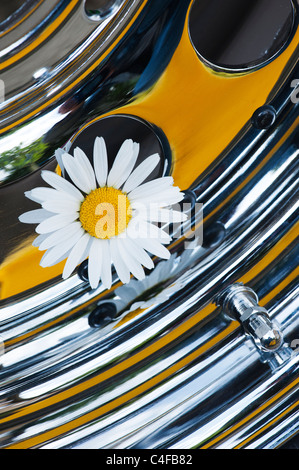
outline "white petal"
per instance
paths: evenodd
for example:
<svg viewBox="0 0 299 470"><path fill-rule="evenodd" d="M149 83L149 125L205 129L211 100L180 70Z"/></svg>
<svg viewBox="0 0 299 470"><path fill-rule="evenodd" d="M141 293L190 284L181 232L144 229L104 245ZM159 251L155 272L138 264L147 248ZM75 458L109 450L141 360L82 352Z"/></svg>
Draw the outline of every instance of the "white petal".
<svg viewBox="0 0 299 470"><path fill-rule="evenodd" d="M64 241L46 251L46 252L41 261L40 264L43 267L47 267L55 265L58 261L56 260L65 259L60 257L62 257L71 249L76 245L80 237L83 238L81 234L78 233L78 234L70 239Z"/></svg>
<svg viewBox="0 0 299 470"><path fill-rule="evenodd" d="M59 214L49 218L44 221L35 228L36 232L40 234L44 234L53 232L59 229L68 225L78 219L78 213L73 213L71 214Z"/></svg>
<svg viewBox="0 0 299 470"><path fill-rule="evenodd" d="M118 178L115 182L114 185L115 188L119 189L124 183L132 172L133 169L136 163L139 152L140 146L138 143L133 143L133 150L132 157L127 159L127 163L125 167L123 167L123 169Z"/></svg>
<svg viewBox="0 0 299 470"><path fill-rule="evenodd" d="M83 251L78 263L78 265L79 265L88 258L91 246L93 239L90 235L89 240L86 246L85 251Z"/></svg>
<svg viewBox="0 0 299 470"><path fill-rule="evenodd" d="M119 247L118 239L113 237L110 241L111 255L112 261L114 265L115 269L120 280L123 284L127 284L130 280L130 272L121 255L121 253Z"/></svg>
<svg viewBox="0 0 299 470"><path fill-rule="evenodd" d="M42 203L42 207L47 210L54 213L61 214L67 214L71 213L78 212L80 208L80 203L81 202L72 200L63 199L59 201L53 200L46 201Z"/></svg>
<svg viewBox="0 0 299 470"><path fill-rule="evenodd" d="M162 207L170 206L176 204L181 201L184 197L184 193L181 193L179 188L175 187L170 187L170 188L150 194L141 194L135 197L133 201L130 193L129 198L133 209L135 203L139 203L145 205L157 204ZM141 188L140 185L137 189Z"/></svg>
<svg viewBox="0 0 299 470"><path fill-rule="evenodd" d="M70 139L65 145L63 148L63 150L67 153L68 153L72 145L72 141Z"/></svg>
<svg viewBox="0 0 299 470"><path fill-rule="evenodd" d="M106 146L105 141L101 136L101 138L97 137L94 143L94 167L97 180L100 187L106 186L108 171L108 163L107 150Z"/></svg>
<svg viewBox="0 0 299 470"><path fill-rule="evenodd" d="M94 238L92 241L89 254L88 267L88 276L90 285L92 289L96 289L98 286L101 274L102 263L103 257L102 250L103 252L103 247L102 240Z"/></svg>
<svg viewBox="0 0 299 470"><path fill-rule="evenodd" d="M47 251L46 251L41 260L40 265L45 268L51 267L58 264L67 258L70 252L70 250L65 251L60 257L55 257L50 263L48 255L50 250L49 250ZM47 259L46 257L47 255Z"/></svg>
<svg viewBox="0 0 299 470"><path fill-rule="evenodd" d="M135 200L137 198L141 196L145 197L153 195L155 195L160 192L162 192L166 189L169 190L167 189L173 188L173 178L171 177L161 177L143 184L134 189L133 191L129 193L129 196L131 200Z"/></svg>
<svg viewBox="0 0 299 470"><path fill-rule="evenodd" d="M76 160L78 165L80 165L82 169L82 173L88 182L88 184L90 188L89 192L95 190L96 188L96 183L95 174L92 166L89 160L84 152L78 147L77 146L74 150L74 157Z"/></svg>
<svg viewBox="0 0 299 470"><path fill-rule="evenodd" d="M81 237L84 233L84 229L81 226L81 222L74 222L69 225L58 230L47 236L47 237L44 241L40 243L39 248L42 251L46 250L67 240L71 239L78 234L81 234Z"/></svg>
<svg viewBox="0 0 299 470"><path fill-rule="evenodd" d="M48 234L42 234L44 235L40 235L36 237L32 243L33 246L35 247L39 247L42 242L48 237Z"/></svg>
<svg viewBox="0 0 299 470"><path fill-rule="evenodd" d="M133 276L139 280L143 280L145 278L145 274L141 264L136 260L137 259L130 254L127 250L126 240L124 239L119 238L118 240L120 244L120 248L122 257L128 268L133 275Z"/></svg>
<svg viewBox="0 0 299 470"><path fill-rule="evenodd" d="M85 233L76 243L73 247L69 255L64 268L62 276L64 280L65 279L68 278L72 273L76 267L78 265L83 253L85 250L90 238L89 234Z"/></svg>
<svg viewBox="0 0 299 470"><path fill-rule="evenodd" d="M48 210L41 209L37 209L35 210L29 211L19 216L19 221L23 223L32 224L38 224L42 222L53 215L53 213L46 211Z"/></svg>
<svg viewBox="0 0 299 470"><path fill-rule="evenodd" d="M103 246L102 253L103 254L101 270L101 277L103 286L107 289L110 289L112 284L111 260L110 244L109 240L102 240L103 244L101 245Z"/></svg>
<svg viewBox="0 0 299 470"><path fill-rule="evenodd" d="M35 202L40 204L42 202L41 199L37 198L33 195L32 196L32 191L26 191L24 194L26 195L24 196L31 200Z"/></svg>
<svg viewBox="0 0 299 470"><path fill-rule="evenodd" d="M123 191L129 193L140 185L152 172L156 167L160 160L159 154L154 154L149 157L140 164L131 174L127 180L123 188Z"/></svg>
<svg viewBox="0 0 299 470"><path fill-rule="evenodd" d="M42 201L47 201L51 200L60 201L63 199L66 199L70 201L75 201L79 203L80 202L78 198L71 195L65 192L58 190L50 188L44 187L39 187L32 189L31 194L34 197Z"/></svg>
<svg viewBox="0 0 299 470"><path fill-rule="evenodd" d="M123 171L120 174L114 186L118 189L123 185L132 172L137 160L140 148L140 145L137 143L133 143L133 150L132 157L127 159L127 163L125 167L123 167Z"/></svg>
<svg viewBox="0 0 299 470"><path fill-rule="evenodd" d="M133 160L134 154L134 150L133 141L130 139L124 141L115 159L112 167L109 173L106 185L119 188L118 182L121 181L124 170L125 171L131 160Z"/></svg>
<svg viewBox="0 0 299 470"><path fill-rule="evenodd" d="M128 237L126 237L123 241L123 243L126 249L126 252L131 256L137 260L135 261L137 261L148 269L152 269L154 268L154 264L152 260L148 254L141 247Z"/></svg>
<svg viewBox="0 0 299 470"><path fill-rule="evenodd" d="M61 148L60 148L55 151L55 157L58 164L61 170L62 175L64 175L64 166L62 158L62 156L65 152L66 151Z"/></svg>
<svg viewBox="0 0 299 470"><path fill-rule="evenodd" d="M69 255L71 250L69 250L65 252L61 257L57 259L55 263L54 263L47 267L50 267L54 265L56 265L60 263L66 259L67 259Z"/></svg>
<svg viewBox="0 0 299 470"><path fill-rule="evenodd" d="M55 173L47 170L43 170L41 173L41 176L46 183L47 183L57 190L62 191L66 193L76 199L82 202L84 199L84 197L80 191L71 183Z"/></svg>
<svg viewBox="0 0 299 470"><path fill-rule="evenodd" d="M66 171L73 182L79 189L87 194L89 194L91 190L89 185L88 180L82 172L82 169L80 165L78 165L77 161L70 155L65 153L62 157L63 162Z"/></svg>
<svg viewBox="0 0 299 470"><path fill-rule="evenodd" d="M160 258L165 259L169 259L171 255L168 249L163 246L158 240L150 239L136 239L135 242L150 253Z"/></svg>

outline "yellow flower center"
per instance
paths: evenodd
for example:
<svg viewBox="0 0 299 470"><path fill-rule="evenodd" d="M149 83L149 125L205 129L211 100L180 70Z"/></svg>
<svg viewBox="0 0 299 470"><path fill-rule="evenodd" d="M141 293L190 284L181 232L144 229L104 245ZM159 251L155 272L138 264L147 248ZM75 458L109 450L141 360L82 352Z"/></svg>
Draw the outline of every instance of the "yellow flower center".
<svg viewBox="0 0 299 470"><path fill-rule="evenodd" d="M81 205L79 218L84 229L87 232L92 236L101 239L109 239L124 232L132 216L132 211L129 199L123 192L112 187L103 187L94 190L87 196Z"/></svg>

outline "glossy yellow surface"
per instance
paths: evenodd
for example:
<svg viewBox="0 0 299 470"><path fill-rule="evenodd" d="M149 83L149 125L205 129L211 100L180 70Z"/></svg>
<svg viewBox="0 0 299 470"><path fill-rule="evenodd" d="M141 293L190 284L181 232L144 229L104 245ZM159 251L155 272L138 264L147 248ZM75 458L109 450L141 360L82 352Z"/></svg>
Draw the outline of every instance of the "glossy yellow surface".
<svg viewBox="0 0 299 470"><path fill-rule="evenodd" d="M7 298L11 296L27 290L35 286L54 278L62 273L65 262L63 262L55 266L45 269L40 267L39 263L43 253L31 245L35 237L33 237L24 241L23 246L14 254L10 255L2 265L0 269L1 299Z"/></svg>
<svg viewBox="0 0 299 470"><path fill-rule="evenodd" d="M265 67L245 75L231 76L215 74L200 62L189 40L186 24L181 41L168 67L153 88L131 103L102 116L118 113L133 114L153 123L164 131L169 141L173 154L173 174L175 182L182 190L189 187L197 176L201 174L227 146L249 120L256 108L264 104L296 47L299 39L299 30L297 32L288 48L277 58ZM25 241L16 254L7 259L0 267L1 299L4 299L58 276L62 273L64 262L51 268L40 268L39 263L43 253L31 246L32 239Z"/></svg>

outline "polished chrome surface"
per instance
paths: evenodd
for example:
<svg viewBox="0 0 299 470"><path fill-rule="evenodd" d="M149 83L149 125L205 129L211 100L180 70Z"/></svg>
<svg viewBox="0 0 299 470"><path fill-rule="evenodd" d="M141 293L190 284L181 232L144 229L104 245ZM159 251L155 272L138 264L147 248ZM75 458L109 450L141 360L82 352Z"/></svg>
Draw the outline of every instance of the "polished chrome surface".
<svg viewBox="0 0 299 470"><path fill-rule="evenodd" d="M290 99L291 83L298 74L298 54L294 54L268 100L278 116L269 130L257 129L250 120L233 141L202 174L196 175L190 188L204 207L204 237L202 246L195 242L185 250L185 239L176 240L171 247L171 260L160 262L144 283L120 287L115 274L113 288L109 293L100 286L94 291L76 275L65 281L57 279L15 297L1 301L0 332L6 348L0 358L0 446L28 448L248 448L276 448L298 432L299 353L292 345L299 336L298 279L293 276L298 264L298 243L294 236L288 241L298 224L298 105ZM141 15L122 49L116 48L105 65L92 74L70 95L65 94L50 107L37 112L39 100L61 85L62 89L84 72L86 63L98 57L93 39L99 35L102 49L110 43L109 34L102 38L102 26L87 22L81 53L80 45L68 58L61 53L61 82L54 79L60 67L37 74L41 82L31 82L25 74L16 95L12 88L3 109L3 125L12 125L12 134L5 133L0 143L7 146L10 138L18 145L25 134L31 142L45 135L52 146L67 140L80 126L85 116L96 116L134 98L134 87L142 91L151 89L171 58L166 54L141 79L140 58L146 49L140 38L147 34L151 44L157 44L165 32L179 34L176 18L184 18L189 2L150 2L145 15ZM241 325L212 303L222 291L240 281L255 292L272 325L278 325L284 341L276 351L260 351ZM117 316L101 328L91 327L90 316L103 302L113 302L117 309ZM32 182L31 176L20 180L6 172L1 190L4 195L12 186L18 195ZM19 240L26 235L19 227L11 226L3 238L2 257L12 250L15 242L8 237L14 229ZM34 121L16 124L22 117L19 107L35 108ZM120 76L124 87L121 94L108 100L102 93L117 85ZM77 104L63 117L58 110L75 98ZM78 4L70 13L74 21L84 11ZM122 21L127 21L125 13L110 34L116 34ZM128 55L132 56L132 43L136 49L136 56L128 63ZM169 42L171 56L178 42ZM127 7L135 9L139 3L132 1ZM37 103L29 97L35 90ZM133 73L123 75L132 66ZM61 6L71 2L56 2ZM14 182L6 184L11 176ZM258 300L252 295L250 302Z"/></svg>
<svg viewBox="0 0 299 470"><path fill-rule="evenodd" d="M86 14L83 0L56 0L51 2L41 1L26 19L16 28L4 30L1 37L0 66L1 78L5 84L5 101L0 105L1 131L0 150L1 154L0 167L0 179L2 184L14 181L23 176L30 173L50 159L56 148L66 142L82 123L86 115L82 114L82 107L87 106L84 113L88 113L88 102L94 93L99 93L104 78L113 75L113 70L103 67L102 74L94 75L94 71L100 64L100 58L130 21L142 3L142 0L129 0L118 2L118 8L112 8L109 14L103 18L93 19ZM20 159L19 153L22 149L26 154L26 162Z"/></svg>
<svg viewBox="0 0 299 470"><path fill-rule="evenodd" d="M283 338L278 326L273 324L268 314L267 310L259 306L258 301L258 297L254 291L243 284L237 283L229 286L222 292L216 296L215 303L222 308L225 313L232 319L239 321L244 328L245 332L249 334L258 348L262 351L268 352L279 349L283 343Z"/></svg>

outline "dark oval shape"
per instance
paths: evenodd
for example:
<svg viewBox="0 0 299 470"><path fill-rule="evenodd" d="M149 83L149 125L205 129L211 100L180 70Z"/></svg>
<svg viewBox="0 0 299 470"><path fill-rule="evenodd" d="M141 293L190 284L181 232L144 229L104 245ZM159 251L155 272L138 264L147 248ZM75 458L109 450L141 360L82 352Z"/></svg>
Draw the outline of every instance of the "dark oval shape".
<svg viewBox="0 0 299 470"><path fill-rule="evenodd" d="M252 125L258 129L268 129L275 123L276 119L276 113L275 109L271 106L267 105L264 105L256 110L252 117Z"/></svg>
<svg viewBox="0 0 299 470"><path fill-rule="evenodd" d="M295 19L295 9L292 0L195 0L192 6L189 17L189 35L194 48L202 60L213 69L225 71L244 71L263 66L281 53L291 37Z"/></svg>
<svg viewBox="0 0 299 470"><path fill-rule="evenodd" d="M78 269L78 275L80 279L84 282L88 282L89 281L88 274L88 260L86 260L82 262Z"/></svg>
<svg viewBox="0 0 299 470"><path fill-rule="evenodd" d="M90 326L94 328L100 328L106 326L113 321L117 314L117 310L115 304L112 302L104 302L93 310L93 312L89 315L88 320Z"/></svg>
<svg viewBox="0 0 299 470"><path fill-rule="evenodd" d="M120 8L124 2L124 0L85 0L85 10L87 15L92 18L100 20L100 19L104 19L111 14L113 14L116 10Z"/></svg>
<svg viewBox="0 0 299 470"><path fill-rule="evenodd" d="M131 115L112 115L95 121L80 130L73 140L70 148L69 153L73 154L74 148L79 147L84 151L92 163L93 159L93 148L95 139L97 136L105 138L107 148L109 169L110 170L120 147L126 139L130 139L140 144L140 149L137 161L135 167L151 155L157 153L160 155L160 162L149 177L144 182L157 178L162 176L165 165L165 158L169 161L171 152L167 139L160 139L161 131L147 122L141 119ZM170 162L168 162L168 169L171 167Z"/></svg>
<svg viewBox="0 0 299 470"><path fill-rule="evenodd" d="M218 247L223 241L225 237L226 233L224 225L219 221L217 221L212 223L206 227L204 225L203 232L203 245L202 243L203 248L211 249L214 248Z"/></svg>

